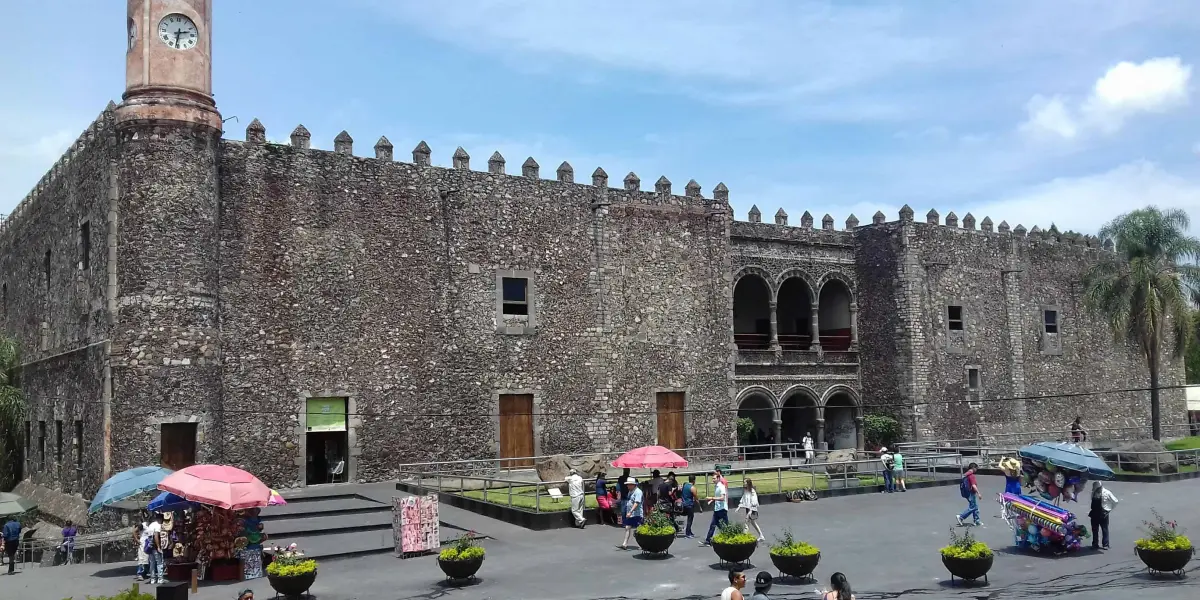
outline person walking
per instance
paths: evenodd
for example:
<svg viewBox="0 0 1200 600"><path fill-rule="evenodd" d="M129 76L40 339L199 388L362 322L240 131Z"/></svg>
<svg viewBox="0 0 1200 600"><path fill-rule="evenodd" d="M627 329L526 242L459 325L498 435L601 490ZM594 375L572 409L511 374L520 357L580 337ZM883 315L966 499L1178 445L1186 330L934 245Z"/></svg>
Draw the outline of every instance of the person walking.
<svg viewBox="0 0 1200 600"><path fill-rule="evenodd" d="M627 503L630 490L625 483L630 479L630 469L625 468L617 480L617 493L619 497L619 506L617 512L618 518L623 520L626 510Z"/></svg>
<svg viewBox="0 0 1200 600"><path fill-rule="evenodd" d="M705 540L699 544L702 546L710 546L714 535L719 525L729 523L727 508L727 485L720 470L716 469L713 473L714 483L714 492L712 496L705 499L713 505L713 514L709 529Z"/></svg>
<svg viewBox="0 0 1200 600"><path fill-rule="evenodd" d="M3 539L4 553L8 560L8 574L12 575L15 571L15 557L18 551L21 534L21 525L15 516L10 516L9 519L0 530L0 535Z"/></svg>
<svg viewBox="0 0 1200 600"><path fill-rule="evenodd" d="M583 479L578 473L577 469L571 468L566 479L570 501L570 509L575 522L575 526L582 529L587 525L584 516L585 497Z"/></svg>
<svg viewBox="0 0 1200 600"><path fill-rule="evenodd" d="M134 581L148 579L148 573L149 555L146 550L146 541L149 534L147 531L149 524L143 514L142 521L134 526L133 535L134 540L137 550L137 570Z"/></svg>
<svg viewBox="0 0 1200 600"><path fill-rule="evenodd" d="M630 538L636 528L642 524L643 518L643 491L637 487L637 482L635 478L630 477L625 480L626 485L629 489L629 493L626 505L623 523L625 526L625 534L623 542L618 548L622 550L627 550Z"/></svg>
<svg viewBox="0 0 1200 600"><path fill-rule="evenodd" d="M1091 521L1093 540L1092 549L1100 549L1101 543L1104 550L1109 550L1109 518L1111 511L1115 508L1119 501L1113 493L1102 485L1102 481L1093 481L1089 516ZM1104 534L1101 536L1101 529Z"/></svg>
<svg viewBox="0 0 1200 600"><path fill-rule="evenodd" d="M759 502L757 492L751 480L748 477L744 482L743 493L739 501L738 510L745 510L748 523L758 534L758 541L766 541L758 522L759 516Z"/></svg>
<svg viewBox="0 0 1200 600"><path fill-rule="evenodd" d="M606 523L607 515L611 512L613 516L614 525L617 520L615 514L608 492L605 473L602 469L597 472L594 486L597 508L598 523L602 525Z"/></svg>
<svg viewBox="0 0 1200 600"><path fill-rule="evenodd" d="M814 443L810 433L806 433L803 439L802 443L805 454L805 464L812 464L814 457Z"/></svg>
<svg viewBox="0 0 1200 600"><path fill-rule="evenodd" d="M63 541L60 545L60 551L65 554L64 561L67 564L74 564L74 554L75 540L77 533L77 529L69 519L62 530Z"/></svg>
<svg viewBox="0 0 1200 600"><path fill-rule="evenodd" d="M964 525L964 519L969 516L973 516L974 526L981 526L980 515L978 505L978 500L982 498L977 485L975 473L978 468L977 464L973 462L968 465L967 470L960 482L960 493L962 497L968 501L968 508L956 517L960 527Z"/></svg>
<svg viewBox="0 0 1200 600"><path fill-rule="evenodd" d="M745 600L741 590L745 585L746 582L744 573L739 570L731 570L729 573L729 586L722 591L721 600Z"/></svg>
<svg viewBox="0 0 1200 600"><path fill-rule="evenodd" d="M905 481L904 468L904 458L901 452L898 450L893 453L893 479L895 487L899 492L907 492Z"/></svg>
<svg viewBox="0 0 1200 600"><path fill-rule="evenodd" d="M696 476L693 474L688 476L688 481L684 485L681 492L681 498L683 514L686 516L685 527L685 538L689 539L693 539L692 525L695 511L697 507L697 500L695 486Z"/></svg>
<svg viewBox="0 0 1200 600"><path fill-rule="evenodd" d="M831 577L831 590L823 593L822 600L855 600L851 587L845 575L840 572L836 572Z"/></svg>
<svg viewBox="0 0 1200 600"><path fill-rule="evenodd" d="M880 457L882 464L882 474L884 481L884 489L881 490L881 493L890 493L894 492L893 481L894 456L888 452L887 447L882 447Z"/></svg>
<svg viewBox="0 0 1200 600"><path fill-rule="evenodd" d="M754 584L754 592L749 600L771 600L767 594L770 590L772 586L773 579L769 572L763 571L756 576Z"/></svg>

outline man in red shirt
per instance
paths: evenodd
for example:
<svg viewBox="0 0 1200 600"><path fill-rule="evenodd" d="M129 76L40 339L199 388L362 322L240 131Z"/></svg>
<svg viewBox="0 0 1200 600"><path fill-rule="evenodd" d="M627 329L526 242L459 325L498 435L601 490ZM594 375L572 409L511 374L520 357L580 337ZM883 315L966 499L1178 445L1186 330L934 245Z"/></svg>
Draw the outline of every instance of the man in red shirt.
<svg viewBox="0 0 1200 600"><path fill-rule="evenodd" d="M981 497L979 489L977 485L975 473L978 468L977 464L973 462L968 465L968 468L960 484L960 493L968 502L968 508L962 513L957 515L958 525L963 526L965 521L963 520L972 515L975 527L981 525L978 502Z"/></svg>

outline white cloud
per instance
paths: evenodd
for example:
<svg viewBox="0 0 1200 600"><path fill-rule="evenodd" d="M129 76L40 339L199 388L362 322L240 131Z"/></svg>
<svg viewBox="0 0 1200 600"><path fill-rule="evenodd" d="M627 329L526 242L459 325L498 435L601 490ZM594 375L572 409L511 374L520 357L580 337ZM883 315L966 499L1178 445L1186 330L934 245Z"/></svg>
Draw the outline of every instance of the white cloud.
<svg viewBox="0 0 1200 600"><path fill-rule="evenodd" d="M1185 176L1170 172L1150 161L1134 161L1104 172L1078 177L1059 178L1018 191L999 200L981 205L973 213L979 218L989 213L996 222L1004 218L1014 228L1019 222L1029 229L1035 224L1047 229L1052 221L1060 228L1092 233L1109 220L1130 210L1150 205L1183 209L1193 215L1200 215L1200 179L1195 173Z"/></svg>
<svg viewBox="0 0 1200 600"><path fill-rule="evenodd" d="M1094 83L1090 95L1075 107L1070 106L1067 99L1058 95L1048 98L1037 94L1027 103L1028 120L1021 125L1021 130L1029 134L1074 139L1083 132L1094 131L1110 135L1120 130L1128 119L1142 113L1163 113L1186 105L1189 100L1189 89L1192 67L1183 63L1179 57L1151 58L1141 63L1123 61L1112 67Z"/></svg>
<svg viewBox="0 0 1200 600"><path fill-rule="evenodd" d="M31 131L18 132L8 131L0 131L0 214L7 214L18 204L78 136L78 132L62 129L39 135Z"/></svg>

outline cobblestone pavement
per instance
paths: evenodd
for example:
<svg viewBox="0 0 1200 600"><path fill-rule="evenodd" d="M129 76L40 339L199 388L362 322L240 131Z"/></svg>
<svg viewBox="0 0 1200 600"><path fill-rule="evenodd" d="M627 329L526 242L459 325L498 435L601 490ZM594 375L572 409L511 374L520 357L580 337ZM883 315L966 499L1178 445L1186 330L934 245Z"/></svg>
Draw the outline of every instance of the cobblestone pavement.
<svg viewBox="0 0 1200 600"><path fill-rule="evenodd" d="M999 517L999 505L990 500L983 504L984 526L973 531L998 552L988 585L951 587L936 550L947 542L949 528L964 504L953 486L888 495L874 494L807 503L765 506L761 521L769 538L789 526L797 537L815 543L823 552L817 582L778 583L771 592L771 598L813 598L835 570L846 573L858 599L959 598L998 600L1049 597L1086 600L1132 596L1147 588L1156 600L1190 599L1200 595L1200 572L1181 580L1147 577L1131 548L1144 518L1149 519L1151 507L1200 536L1200 513L1193 504L1200 495L1200 479L1167 484L1110 484L1122 501L1113 515L1112 551L1102 553L1084 552L1059 558L1028 556L1011 549L1011 532ZM324 563L313 591L318 600L393 600L453 598L639 599L672 600L718 597L726 577L711 549L699 547L694 540L677 539L668 560L649 560L614 548L621 538L620 530L592 525L585 530L510 533L484 543L489 552L477 584L456 589L445 586L433 556L403 560L384 555ZM114 592L130 584L131 565L30 568L15 576L0 576L0 598L59 600ZM244 584L208 585L192 599L230 599L243 586L253 588L260 599L273 596L266 579ZM766 550L761 548L752 559L755 567L748 571L772 570ZM981 477L988 498L1002 487L1001 478ZM698 517L695 529L701 537L707 529L709 512ZM1085 515L1087 506L1070 504L1072 510Z"/></svg>

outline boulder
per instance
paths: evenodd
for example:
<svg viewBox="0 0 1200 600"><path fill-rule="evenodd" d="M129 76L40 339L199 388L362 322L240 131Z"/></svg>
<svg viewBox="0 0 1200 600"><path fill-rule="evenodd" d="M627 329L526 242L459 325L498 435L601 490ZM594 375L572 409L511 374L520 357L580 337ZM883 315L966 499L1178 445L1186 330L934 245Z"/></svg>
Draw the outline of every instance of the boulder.
<svg viewBox="0 0 1200 600"><path fill-rule="evenodd" d="M1121 444L1106 453L1106 461L1111 468L1141 473L1155 472L1156 462L1159 473L1176 473L1178 469L1178 463L1174 454L1169 452L1160 441L1150 440L1140 440Z"/></svg>
<svg viewBox="0 0 1200 600"><path fill-rule="evenodd" d="M537 461L535 468L540 481L545 482L557 482L565 480L571 468L575 468L585 480L592 479L599 470L609 470L603 455L595 454L572 458L562 454L558 454Z"/></svg>
<svg viewBox="0 0 1200 600"><path fill-rule="evenodd" d="M840 449L831 451L827 454L824 460L828 463L826 466L826 472L830 474L857 473L857 465L851 463L857 459L857 454L855 450L851 449Z"/></svg>

